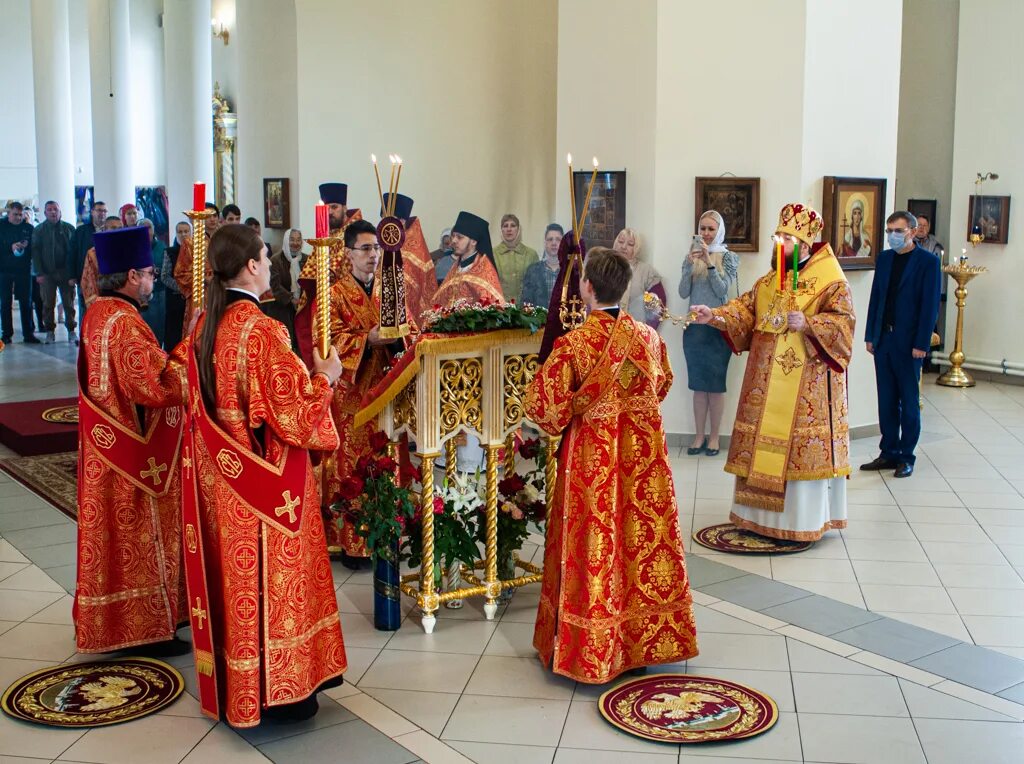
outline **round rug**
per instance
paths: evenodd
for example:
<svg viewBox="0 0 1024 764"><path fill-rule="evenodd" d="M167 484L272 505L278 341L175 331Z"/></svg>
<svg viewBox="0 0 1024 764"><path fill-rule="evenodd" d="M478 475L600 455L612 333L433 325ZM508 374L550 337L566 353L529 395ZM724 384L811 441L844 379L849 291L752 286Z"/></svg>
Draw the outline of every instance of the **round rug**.
<svg viewBox="0 0 1024 764"><path fill-rule="evenodd" d="M184 684L181 674L168 664L152 659L138 657L119 660L60 665L40 670L20 678L6 690L0 703L4 712L17 719L44 725L77 728L93 727L120 723L147 716L171 704L183 692Z"/></svg>
<svg viewBox="0 0 1024 764"><path fill-rule="evenodd" d="M79 420L78 415L78 405L72 405L70 406L63 406L46 409L41 415L44 420L52 423L77 425Z"/></svg>
<svg viewBox="0 0 1024 764"><path fill-rule="evenodd" d="M693 540L707 548L728 553L749 554L781 554L799 552L810 548L814 542L803 542L780 540L767 537L742 529L730 523L724 523L703 528L693 534Z"/></svg>
<svg viewBox="0 0 1024 764"><path fill-rule="evenodd" d="M770 697L741 684L709 677L680 674L663 674L641 677L628 681L604 693L598 703L601 714L610 723L624 732L649 740L676 744L687 743L717 742L747 738L763 733L772 727L778 719L778 708Z"/></svg>

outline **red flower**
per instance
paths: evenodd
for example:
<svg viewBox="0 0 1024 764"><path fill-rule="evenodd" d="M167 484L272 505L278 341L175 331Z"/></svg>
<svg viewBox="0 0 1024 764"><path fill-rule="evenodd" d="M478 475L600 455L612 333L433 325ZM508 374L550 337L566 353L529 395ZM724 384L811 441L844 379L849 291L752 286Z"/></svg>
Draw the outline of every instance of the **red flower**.
<svg viewBox="0 0 1024 764"><path fill-rule="evenodd" d="M400 478L402 483L413 482L421 481L421 472L418 466L409 463L401 464L400 471Z"/></svg>
<svg viewBox="0 0 1024 764"><path fill-rule="evenodd" d="M514 496L526 486L525 480L519 474L513 474L502 479L498 484L499 492L507 496Z"/></svg>
<svg viewBox="0 0 1024 764"><path fill-rule="evenodd" d="M435 495L433 498L433 511L435 515L439 515L443 514L445 510L445 506L442 497Z"/></svg>
<svg viewBox="0 0 1024 764"><path fill-rule="evenodd" d="M338 492L341 498L350 501L356 498L362 494L364 489L364 481L357 476L347 476L340 481Z"/></svg>
<svg viewBox="0 0 1024 764"><path fill-rule="evenodd" d="M374 460L372 456L368 454L359 457L356 464L356 472L361 475L369 474Z"/></svg>
<svg viewBox="0 0 1024 764"><path fill-rule="evenodd" d="M378 453L384 450L390 441L389 437L382 431L378 431L370 435L369 440L369 448L374 452Z"/></svg>
<svg viewBox="0 0 1024 764"><path fill-rule="evenodd" d="M387 456L376 459L375 464L375 468L378 473L393 472L398 466L396 461L391 456Z"/></svg>
<svg viewBox="0 0 1024 764"><path fill-rule="evenodd" d="M538 456L540 449L539 439L533 437L532 439L524 440L519 446L518 450L521 457L528 460L536 458Z"/></svg>
<svg viewBox="0 0 1024 764"><path fill-rule="evenodd" d="M395 516L395 521L399 524L404 532L406 525L406 519L403 515L399 514Z"/></svg>

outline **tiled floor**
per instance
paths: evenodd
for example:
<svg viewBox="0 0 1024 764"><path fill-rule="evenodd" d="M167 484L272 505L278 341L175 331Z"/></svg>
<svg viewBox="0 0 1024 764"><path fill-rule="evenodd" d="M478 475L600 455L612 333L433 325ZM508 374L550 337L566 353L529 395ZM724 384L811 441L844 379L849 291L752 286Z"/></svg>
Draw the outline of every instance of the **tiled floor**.
<svg viewBox="0 0 1024 764"><path fill-rule="evenodd" d="M701 655L677 669L742 681L772 694L781 710L779 724L765 736L734 744L683 748L648 743L615 732L598 715L595 702L603 689L576 684L541 670L531 645L537 588L520 591L493 623L485 621L478 601L459 611L442 610L436 632L426 637L412 613L394 635L373 630L371 577L335 566L337 594L350 665L345 684L321 700L321 714L304 725L260 729L240 735L202 718L190 694L162 713L130 724L81 732L31 727L0 716L0 762L213 762L280 761L566 763L670 762L703 757L719 764L743 762L1019 762L1024 739L1024 640L1024 440L1024 388L989 384L964 392L926 386L925 437L917 472L909 481L856 473L851 484L851 527L799 555L755 560L689 549ZM74 524L0 474L0 688L35 668L75 659L68 594L74 579ZM73 352L65 343L41 349L15 345L0 355L0 401L73 395ZM722 459L673 458L684 530L725 520L732 481L721 472ZM874 439L854 442L857 461L874 454ZM175 661L194 690L193 670L188 657Z"/></svg>

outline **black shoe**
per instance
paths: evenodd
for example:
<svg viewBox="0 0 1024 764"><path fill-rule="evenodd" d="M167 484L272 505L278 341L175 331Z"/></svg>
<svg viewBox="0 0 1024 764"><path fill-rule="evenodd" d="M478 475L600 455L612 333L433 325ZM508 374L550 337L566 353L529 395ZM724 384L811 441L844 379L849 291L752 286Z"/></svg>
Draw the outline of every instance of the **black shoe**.
<svg viewBox="0 0 1024 764"><path fill-rule="evenodd" d="M5 336L0 337L0 341L1 341L5 344L11 344L13 340L13 337L9 335L5 335Z"/></svg>
<svg viewBox="0 0 1024 764"><path fill-rule="evenodd" d="M647 671L647 667L641 666L628 670L624 673L629 676L641 676L646 675Z"/></svg>
<svg viewBox="0 0 1024 764"><path fill-rule="evenodd" d="M128 652L134 655L140 655L145 657L158 658L180 656L188 654L192 651L192 644L176 637L166 641L144 645L132 648L123 652Z"/></svg>
<svg viewBox="0 0 1024 764"><path fill-rule="evenodd" d="M41 344L41 341L34 334L30 334L24 338L23 342L27 344Z"/></svg>
<svg viewBox="0 0 1024 764"><path fill-rule="evenodd" d="M860 466L860 470L869 471L877 471L897 468L900 465L895 461L880 456L869 462Z"/></svg>
<svg viewBox="0 0 1024 764"><path fill-rule="evenodd" d="M894 474L894 478L904 478L912 476L914 471L914 465L907 463L900 463L896 468Z"/></svg>
<svg viewBox="0 0 1024 764"><path fill-rule="evenodd" d="M343 566L354 571L358 571L369 566L369 558L358 557L342 552L340 560Z"/></svg>
<svg viewBox="0 0 1024 764"><path fill-rule="evenodd" d="M705 448L705 455L712 457L717 456L720 452L719 448L710 449L712 448Z"/></svg>
<svg viewBox="0 0 1024 764"><path fill-rule="evenodd" d="M316 715L319 709L319 705L315 693L309 697L298 702L271 707L263 710L261 714L261 720L274 722L280 724L298 723L309 719Z"/></svg>
<svg viewBox="0 0 1024 764"><path fill-rule="evenodd" d="M687 448L687 455L693 456L701 453L705 451L707 447L708 441L706 437L701 446L697 447L691 447Z"/></svg>

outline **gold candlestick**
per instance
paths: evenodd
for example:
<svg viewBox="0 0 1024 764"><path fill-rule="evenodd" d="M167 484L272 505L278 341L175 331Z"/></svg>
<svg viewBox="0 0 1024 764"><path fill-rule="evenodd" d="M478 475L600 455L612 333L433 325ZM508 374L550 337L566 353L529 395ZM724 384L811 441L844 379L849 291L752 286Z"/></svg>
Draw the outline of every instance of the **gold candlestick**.
<svg viewBox="0 0 1024 764"><path fill-rule="evenodd" d="M192 226L192 258L191 281L191 304L198 309L202 309L205 297L205 270L207 251L207 244L205 232L205 224L207 219L211 218L216 214L214 210L208 209L201 210L188 210L183 213L190 219Z"/></svg>
<svg viewBox="0 0 1024 764"><path fill-rule="evenodd" d="M337 237L324 237L305 240L313 247L313 255L315 259L316 289L316 307L315 324L317 332L317 344L321 357L326 359L330 351L331 344L330 327L330 254L332 246L336 246L341 239Z"/></svg>
<svg viewBox="0 0 1024 764"><path fill-rule="evenodd" d="M966 255L962 255L959 260L943 268L944 272L948 274L957 282L958 286L955 291L957 310L957 318L954 349L949 357L951 365L949 370L938 377L935 383L945 386L963 388L975 386L975 381L971 375L961 367L966 359L962 349L963 339L964 310L968 293L966 286L968 282L976 276L988 270L983 266L974 266L968 265Z"/></svg>

